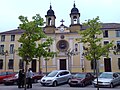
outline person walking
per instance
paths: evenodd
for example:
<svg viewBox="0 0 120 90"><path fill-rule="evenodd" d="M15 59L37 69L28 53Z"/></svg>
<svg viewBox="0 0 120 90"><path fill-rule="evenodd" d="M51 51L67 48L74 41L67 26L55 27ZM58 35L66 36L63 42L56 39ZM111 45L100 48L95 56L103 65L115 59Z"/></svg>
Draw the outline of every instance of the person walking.
<svg viewBox="0 0 120 90"><path fill-rule="evenodd" d="M28 78L27 84L27 88L32 88L32 81L33 73L31 68L29 68L27 74L27 80Z"/></svg>

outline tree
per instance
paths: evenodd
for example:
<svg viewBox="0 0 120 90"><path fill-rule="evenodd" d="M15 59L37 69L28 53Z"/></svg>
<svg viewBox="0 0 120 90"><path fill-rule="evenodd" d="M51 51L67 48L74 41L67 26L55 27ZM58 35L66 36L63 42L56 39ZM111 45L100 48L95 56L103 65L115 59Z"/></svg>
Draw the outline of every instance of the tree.
<svg viewBox="0 0 120 90"><path fill-rule="evenodd" d="M40 69L41 65L40 67L41 63L40 58L42 57L44 57L46 61L46 73L47 71L47 60L49 60L49 59L54 57L55 54L56 56L56 52L51 52L50 50L50 46L51 46L53 41L52 38L48 37L50 38L47 38L45 42L41 43L39 43L37 48L36 49L36 57L38 57L39 59L39 72L41 72L41 67Z"/></svg>
<svg viewBox="0 0 120 90"><path fill-rule="evenodd" d="M85 30L79 31L79 33L82 37L80 41L80 42L84 43L84 50L85 50L84 54L87 60L93 60L94 66L94 75L95 73L97 78L98 76L98 65L97 61L101 59L99 58L103 55L107 57L109 56L109 54L110 50L109 50L113 45L113 41L112 41L108 44L104 45L103 46L101 42L102 38L100 38L101 33L102 35L102 30L99 29L102 27L99 20L99 17L95 17L97 18L93 18L91 21L90 19L85 23L82 24L88 28ZM98 80L97 81L98 83Z"/></svg>
<svg viewBox="0 0 120 90"><path fill-rule="evenodd" d="M23 29L24 31L24 32L19 39L18 42L22 43L22 47L18 48L19 54L18 52L19 56L21 56L23 60L24 61L26 62L25 69L25 75L26 77L26 73L29 63L30 62L32 61L36 53L36 42L40 40L42 38L46 38L46 36L43 31L42 29L43 23L44 25L43 21L43 17L42 19L41 16L39 14L35 14L37 15L32 17L32 21L29 21L27 17L21 16L19 16L19 18L22 23L22 24L19 25L20 29ZM25 90L26 90L26 78L25 80Z"/></svg>

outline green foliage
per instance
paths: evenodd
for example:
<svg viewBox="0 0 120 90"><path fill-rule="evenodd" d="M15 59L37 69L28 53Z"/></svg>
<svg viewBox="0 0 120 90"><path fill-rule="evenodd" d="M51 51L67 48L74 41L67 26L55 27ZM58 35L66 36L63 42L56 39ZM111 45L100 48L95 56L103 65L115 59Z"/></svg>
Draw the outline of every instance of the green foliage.
<svg viewBox="0 0 120 90"><path fill-rule="evenodd" d="M26 62L30 62L35 55L36 53L36 41L40 40L42 38L46 38L46 36L43 31L41 26L45 23L43 23L43 18L41 18L39 14L35 14L37 15L32 17L32 21L29 21L27 17L21 16L19 16L19 18L22 23L22 24L19 25L20 29L23 29L24 31L24 33L23 33L18 41L18 42L22 43L22 47L21 47L17 50L19 50L19 56L21 56Z"/></svg>
<svg viewBox="0 0 120 90"><path fill-rule="evenodd" d="M108 57L110 51L109 50L113 45L113 41L106 45L102 45L101 42L102 38L99 38L99 37L102 33L101 29L100 31L101 26L100 24L99 17L95 18L92 19L94 20L89 20L85 23L82 24L87 27L87 29L82 31L79 31L79 33L82 37L80 40L80 42L84 43L85 47L85 53L84 51L85 57L89 60L95 60L93 59L99 60L102 55L106 55L104 56Z"/></svg>
<svg viewBox="0 0 120 90"><path fill-rule="evenodd" d="M52 38L48 37L50 38L47 38L45 42L38 44L38 47L36 49L36 56L41 57L42 56L46 58L49 57L53 58L56 53L57 52L53 52L49 51L50 47L51 46L53 41Z"/></svg>

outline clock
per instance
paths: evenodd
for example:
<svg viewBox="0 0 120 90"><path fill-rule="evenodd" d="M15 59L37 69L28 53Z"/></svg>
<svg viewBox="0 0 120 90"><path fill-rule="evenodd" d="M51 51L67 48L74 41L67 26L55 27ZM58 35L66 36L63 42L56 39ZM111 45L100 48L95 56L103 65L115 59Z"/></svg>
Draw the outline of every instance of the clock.
<svg viewBox="0 0 120 90"><path fill-rule="evenodd" d="M60 31L63 32L64 32L64 27L60 27Z"/></svg>

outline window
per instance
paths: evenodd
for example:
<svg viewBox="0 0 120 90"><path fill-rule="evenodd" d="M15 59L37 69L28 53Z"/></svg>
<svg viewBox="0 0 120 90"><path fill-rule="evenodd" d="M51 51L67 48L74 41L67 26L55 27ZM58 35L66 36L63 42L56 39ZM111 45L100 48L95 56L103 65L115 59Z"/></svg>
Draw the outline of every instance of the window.
<svg viewBox="0 0 120 90"><path fill-rule="evenodd" d="M0 53L3 54L4 54L4 45L0 45Z"/></svg>
<svg viewBox="0 0 120 90"><path fill-rule="evenodd" d="M91 59L91 67L92 71L94 69L96 69L96 64L93 59L92 61ZM95 65L95 66L94 67L94 65Z"/></svg>
<svg viewBox="0 0 120 90"><path fill-rule="evenodd" d="M5 41L5 35L1 35L1 42Z"/></svg>
<svg viewBox="0 0 120 90"><path fill-rule="evenodd" d="M118 58L118 67L120 70L120 58Z"/></svg>
<svg viewBox="0 0 120 90"><path fill-rule="evenodd" d="M11 41L15 41L15 35L11 35Z"/></svg>
<svg viewBox="0 0 120 90"><path fill-rule="evenodd" d="M48 25L51 26L52 21L50 17L48 20Z"/></svg>
<svg viewBox="0 0 120 90"><path fill-rule="evenodd" d="M117 49L119 49L120 51L120 41L117 41Z"/></svg>
<svg viewBox="0 0 120 90"><path fill-rule="evenodd" d="M58 40L57 47L58 50L63 52L67 50L69 46L69 43L65 40L60 40L59 42Z"/></svg>
<svg viewBox="0 0 120 90"><path fill-rule="evenodd" d="M13 69L13 59L9 59L8 65L8 69Z"/></svg>
<svg viewBox="0 0 120 90"><path fill-rule="evenodd" d="M0 69L3 69L3 61L4 60L0 59Z"/></svg>
<svg viewBox="0 0 120 90"><path fill-rule="evenodd" d="M74 16L73 19L73 23L76 24L77 24L77 16Z"/></svg>
<svg viewBox="0 0 120 90"><path fill-rule="evenodd" d="M19 61L19 69L23 69L24 67L24 62L21 58Z"/></svg>
<svg viewBox="0 0 120 90"><path fill-rule="evenodd" d="M104 38L108 37L108 30L104 30L106 31L103 31L103 36Z"/></svg>
<svg viewBox="0 0 120 90"><path fill-rule="evenodd" d="M107 45L109 42L110 41L104 41L104 45Z"/></svg>
<svg viewBox="0 0 120 90"><path fill-rule="evenodd" d="M120 30L116 30L116 37L120 37Z"/></svg>
<svg viewBox="0 0 120 90"><path fill-rule="evenodd" d="M10 54L13 54L14 52L14 44L11 44L10 47Z"/></svg>

